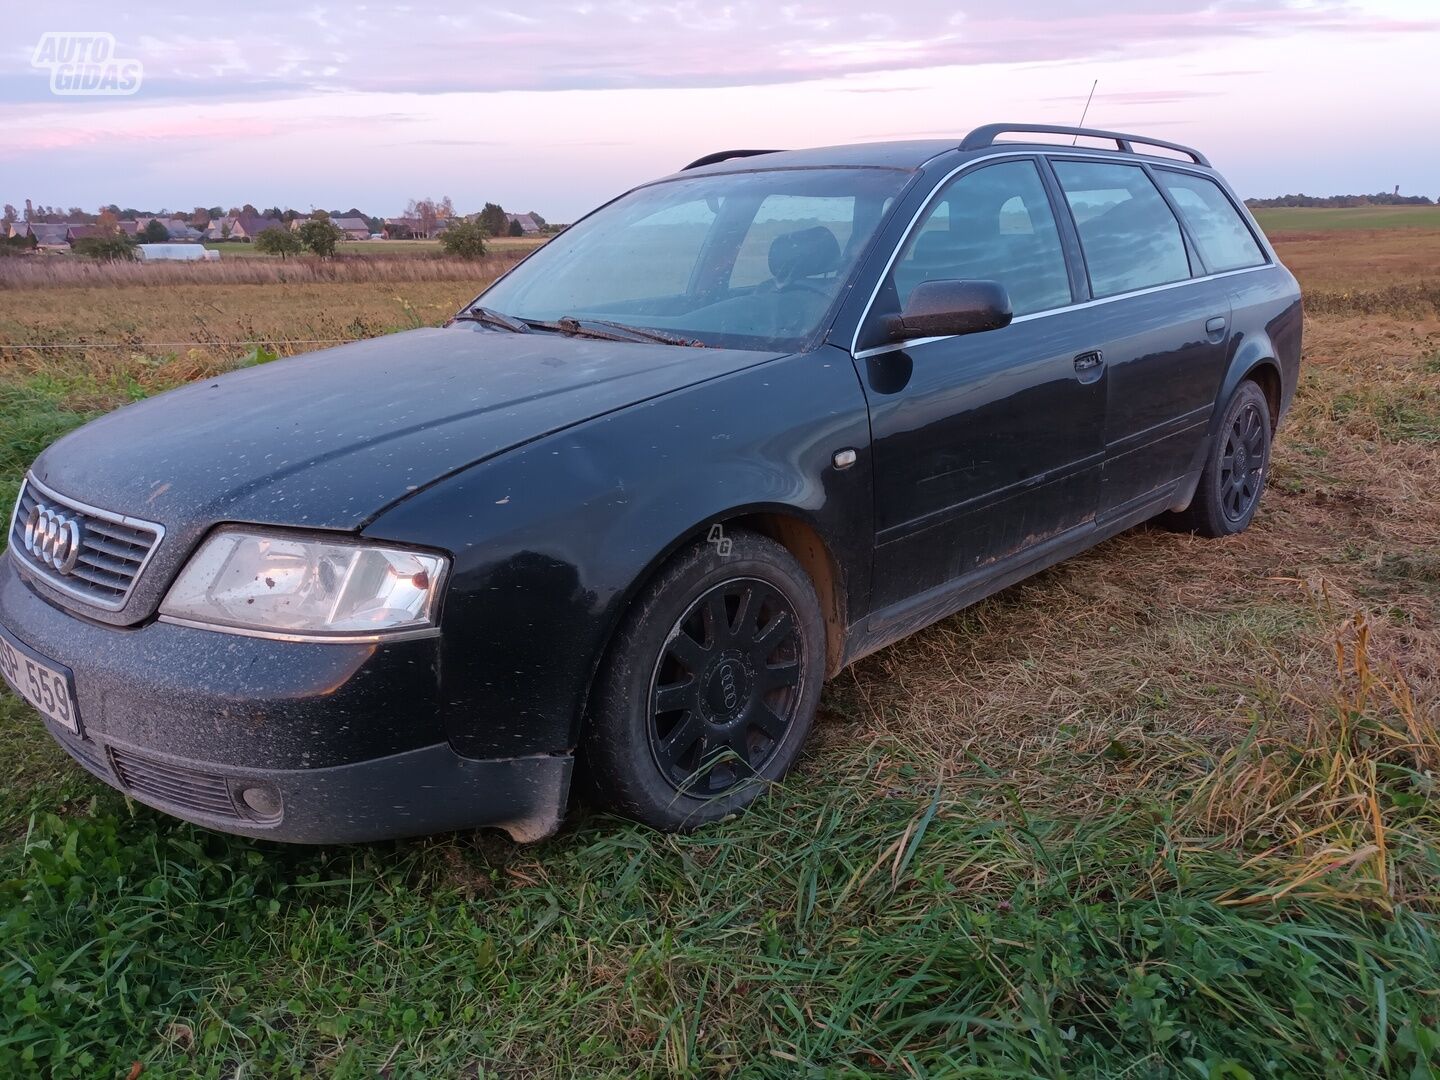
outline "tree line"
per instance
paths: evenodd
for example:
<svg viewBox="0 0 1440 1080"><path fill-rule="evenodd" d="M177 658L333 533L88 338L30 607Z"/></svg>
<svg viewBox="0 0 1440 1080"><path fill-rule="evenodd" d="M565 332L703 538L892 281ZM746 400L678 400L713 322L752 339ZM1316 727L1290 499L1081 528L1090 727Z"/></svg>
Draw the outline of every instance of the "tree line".
<svg viewBox="0 0 1440 1080"><path fill-rule="evenodd" d="M1253 198L1245 200L1247 205L1254 208L1305 207L1330 208L1376 206L1433 206L1436 202L1427 196L1419 195L1408 196L1395 193L1378 193L1370 195L1351 195L1311 196L1303 194L1286 195L1272 198Z"/></svg>
<svg viewBox="0 0 1440 1080"><path fill-rule="evenodd" d="M104 225L108 219L167 218L183 221L194 228L203 230L213 221L245 215L279 220L288 225L297 220L323 214L333 218L358 218L364 220L373 233L385 229L386 219L365 213L359 209L306 211L273 206L263 210L248 202L240 206L196 206L189 211L163 208L153 210L107 204L92 212L79 207L62 208L58 206L38 204L26 199L22 210L7 202L0 217L0 233L13 223L88 225ZM446 195L438 199L431 197L411 198L407 203L401 219L416 223L416 232L428 236L435 232L437 225L460 220L467 216L458 214L450 197ZM487 202L478 214L490 236L520 235L524 233L499 204ZM544 229L549 229L545 220L534 210L529 215Z"/></svg>

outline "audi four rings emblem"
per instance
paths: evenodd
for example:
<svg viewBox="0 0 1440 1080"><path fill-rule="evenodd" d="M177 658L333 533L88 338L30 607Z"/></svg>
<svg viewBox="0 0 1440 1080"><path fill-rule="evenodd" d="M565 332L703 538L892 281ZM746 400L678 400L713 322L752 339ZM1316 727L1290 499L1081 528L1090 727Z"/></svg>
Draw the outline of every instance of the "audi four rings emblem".
<svg viewBox="0 0 1440 1080"><path fill-rule="evenodd" d="M42 503L37 503L31 507L24 525L23 542L26 550L38 561L64 575L72 571L80 555L82 534L79 520Z"/></svg>

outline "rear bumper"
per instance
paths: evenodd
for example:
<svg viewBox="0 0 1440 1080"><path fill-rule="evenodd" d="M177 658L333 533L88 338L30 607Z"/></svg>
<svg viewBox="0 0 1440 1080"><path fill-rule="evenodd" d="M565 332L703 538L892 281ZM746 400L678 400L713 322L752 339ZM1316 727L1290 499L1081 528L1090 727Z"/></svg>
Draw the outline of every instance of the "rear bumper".
<svg viewBox="0 0 1440 1080"><path fill-rule="evenodd" d="M301 643L251 638L159 622L126 629L89 622L44 599L27 583L8 554L0 557L0 622L16 646L71 674L79 735L45 721L47 731L90 772L140 802L215 830L275 840L305 843L357 842L488 826L503 828L519 841L539 839L558 828L567 799L573 757L564 753L477 760L455 753L440 721L438 638L378 644Z"/></svg>

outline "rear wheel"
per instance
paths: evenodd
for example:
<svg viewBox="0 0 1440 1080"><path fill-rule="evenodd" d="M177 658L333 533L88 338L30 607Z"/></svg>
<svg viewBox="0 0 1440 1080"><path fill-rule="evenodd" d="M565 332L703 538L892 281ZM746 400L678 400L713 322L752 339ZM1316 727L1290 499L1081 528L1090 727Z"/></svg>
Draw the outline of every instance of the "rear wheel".
<svg viewBox="0 0 1440 1080"><path fill-rule="evenodd" d="M613 646L599 683L583 744L591 785L599 800L612 809L657 828L681 831L722 817L749 804L793 765L811 726L824 676L824 627L813 586L801 566L784 547L756 533L732 533L728 556L710 544L698 544L674 558L634 604Z"/></svg>
<svg viewBox="0 0 1440 1080"><path fill-rule="evenodd" d="M1164 516L1163 521L1167 526L1209 537L1221 537L1239 533L1249 526L1257 510L1269 469L1272 433L1268 398L1256 383L1247 380L1238 387L1227 408L1209 451L1200 480L1190 506L1184 511Z"/></svg>

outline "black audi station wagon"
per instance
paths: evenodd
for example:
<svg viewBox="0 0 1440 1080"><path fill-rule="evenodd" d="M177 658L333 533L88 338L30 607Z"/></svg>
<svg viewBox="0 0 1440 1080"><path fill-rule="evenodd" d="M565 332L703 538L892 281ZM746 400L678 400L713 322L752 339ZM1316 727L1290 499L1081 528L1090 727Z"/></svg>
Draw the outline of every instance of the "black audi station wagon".
<svg viewBox="0 0 1440 1080"><path fill-rule="evenodd" d="M661 829L683 829L739 810L797 760L826 678L863 655L1151 517L1212 538L1238 533L1253 519L1266 477L1272 434L1294 394L1302 340L1299 291L1243 205L1198 151L1134 135L1029 125L992 125L953 140L720 153L617 198L537 250L447 323L239 371L118 410L61 439L36 460L19 495L0 576L0 670L83 767L141 802L215 829L294 842L354 841L490 825L529 841L556 830L578 770L605 805ZM1056 144L1079 134L1102 149Z"/></svg>

